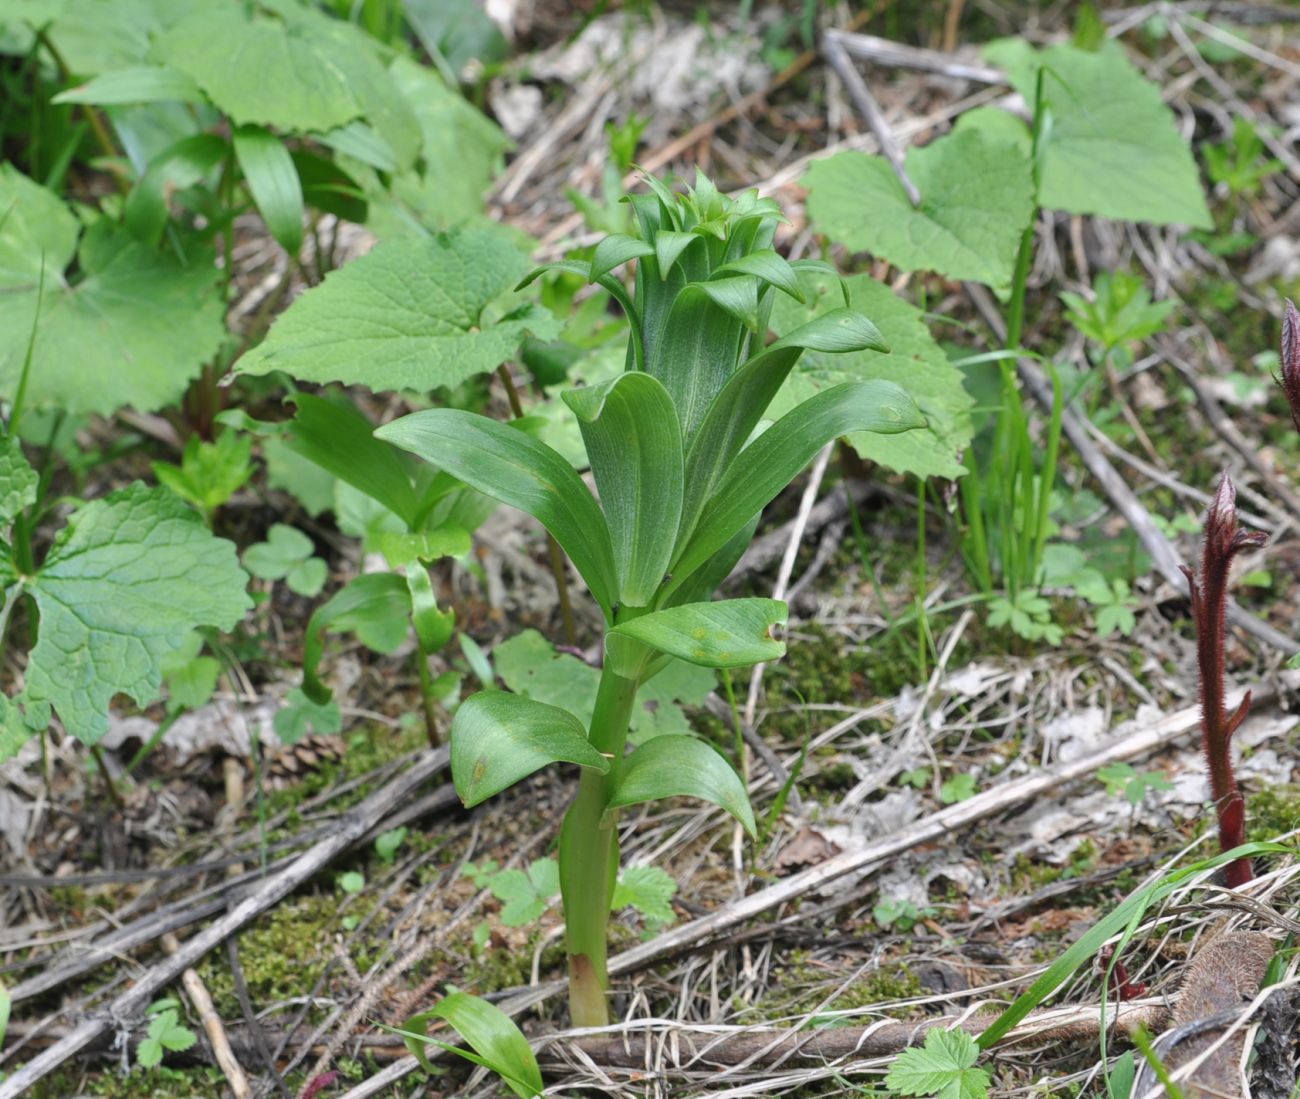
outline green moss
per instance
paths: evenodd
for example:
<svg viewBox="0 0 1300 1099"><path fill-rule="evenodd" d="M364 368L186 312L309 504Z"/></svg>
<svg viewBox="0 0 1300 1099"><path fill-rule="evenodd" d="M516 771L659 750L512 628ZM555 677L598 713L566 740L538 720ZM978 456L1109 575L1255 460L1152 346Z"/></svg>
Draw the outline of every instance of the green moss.
<svg viewBox="0 0 1300 1099"><path fill-rule="evenodd" d="M1264 788L1248 798L1246 818L1247 824L1247 837L1249 841L1268 841L1300 827L1300 786L1292 785Z"/></svg>
<svg viewBox="0 0 1300 1099"><path fill-rule="evenodd" d="M172 1069L164 1065L150 1070L136 1068L126 1075L115 1072L106 1072L83 1078L82 1070L61 1070L47 1077L34 1086L29 1095L31 1099L66 1099L70 1096L92 1096L98 1099L208 1099L223 1092L223 1077L219 1068L199 1067L187 1069Z"/></svg>
<svg viewBox="0 0 1300 1099"><path fill-rule="evenodd" d="M922 995L926 990L905 963L886 963L871 972L858 976L828 1005L825 999L851 974L833 972L822 966L812 966L806 953L797 950L773 975L772 993L760 1003L741 1009L742 1022L754 1022L784 1018L819 1011L833 1012L872 1008L879 1005ZM907 1012L890 1012L901 1016Z"/></svg>
<svg viewBox="0 0 1300 1099"><path fill-rule="evenodd" d="M244 931L238 941L239 957L251 1001L255 1009L309 994L328 961L326 944L341 901L340 897L312 895L283 902ZM223 952L208 957L199 965L199 973L213 997L218 1013L224 1018L238 1018L241 1014L232 976Z"/></svg>

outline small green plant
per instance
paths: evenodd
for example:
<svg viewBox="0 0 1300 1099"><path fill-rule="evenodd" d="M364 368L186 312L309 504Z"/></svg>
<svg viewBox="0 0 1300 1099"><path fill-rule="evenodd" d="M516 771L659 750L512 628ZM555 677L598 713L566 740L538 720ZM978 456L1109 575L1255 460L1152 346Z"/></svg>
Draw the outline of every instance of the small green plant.
<svg viewBox="0 0 1300 1099"><path fill-rule="evenodd" d="M319 594L327 579L327 566L324 560L314 555L314 546L309 537L298 530L285 524L278 523L272 525L264 542L253 544L244 551L242 559L245 569L254 577L270 581L283 580L288 588L296 594L309 597Z"/></svg>
<svg viewBox="0 0 1300 1099"><path fill-rule="evenodd" d="M895 928L900 931L908 932L921 920L933 917L936 913L935 909L927 905L920 909L912 900L884 897L873 907L873 917L878 925L883 929Z"/></svg>
<svg viewBox="0 0 1300 1099"><path fill-rule="evenodd" d="M184 449L180 465L154 461L152 468L159 482L196 507L210 526L217 509L227 502L247 481L253 472L251 457L252 440L231 431L224 431L212 442L205 442L197 435L191 436Z"/></svg>
<svg viewBox="0 0 1300 1099"><path fill-rule="evenodd" d="M380 860L388 865L392 865L408 834L408 829L404 826L382 832L375 840L375 851Z"/></svg>
<svg viewBox="0 0 1300 1099"><path fill-rule="evenodd" d="M1100 768L1097 772L1097 776L1105 785L1108 793L1112 796L1122 796L1135 808L1154 792L1172 790L1173 785L1162 772L1156 771L1139 772L1130 764L1123 762L1116 762Z"/></svg>
<svg viewBox="0 0 1300 1099"><path fill-rule="evenodd" d="M1100 364L1110 363L1121 368L1128 365L1128 345L1144 340L1164 329L1167 317L1178 304L1174 301L1153 302L1144 281L1140 277L1121 272L1101 272L1094 281L1091 298L1064 290L1059 295L1067 308L1067 319L1093 346L1095 359Z"/></svg>
<svg viewBox="0 0 1300 1099"><path fill-rule="evenodd" d="M147 1011L150 1020L146 1037L139 1043L136 1053L137 1064L144 1068L154 1068L161 1063L167 1051L182 1052L192 1047L197 1041L196 1034L179 1022L179 1003L174 999L164 999L151 1004Z"/></svg>
<svg viewBox="0 0 1300 1099"><path fill-rule="evenodd" d="M550 762L579 764L580 787L560 829L559 870L569 960L571 1017L577 1026L607 1022L607 924L618 867L617 819L621 808L671 796L693 796L720 806L755 833L747 792L729 762L711 745L688 735L655 736L624 759L629 725L640 687L675 660L716 668L742 667L781 656L785 648L770 632L786 619L785 605L762 599L707 601L747 546L762 509L828 441L851 431L899 432L924 423L912 402L897 386L882 382L849 383L825 389L759 433L765 411L805 348L849 351L883 344L868 318L846 308L834 309L768 345L765 338L775 293L802 297L796 268L771 249L780 210L753 192L729 200L701 176L684 196L649 178L650 193L630 197L641 236L607 236L589 261L567 261L559 266L606 288L631 321L625 371L611 381L563 394L578 419L602 504L560 454L515 428L455 409L421 411L378 429L378 437L412 451L479 491L534 515L564 548L603 613L605 657L589 727L567 709L501 691L483 691L461 703L452 725L452 777L465 804L475 805ZM637 260L633 293L614 276L616 267Z"/></svg>
<svg viewBox="0 0 1300 1099"><path fill-rule="evenodd" d="M893 1062L886 1078L886 1087L897 1096L934 1096L938 1099L986 1099L991 1078L987 1072L977 1066L980 1050L974 1038L964 1030L945 1030L934 1028L927 1032L923 1046L906 1049Z"/></svg>
<svg viewBox="0 0 1300 1099"><path fill-rule="evenodd" d="M940 791L940 799L943 804L952 804L969 799L975 795L977 787L976 777L969 773L960 773L950 777L942 783Z"/></svg>
<svg viewBox="0 0 1300 1099"><path fill-rule="evenodd" d="M1275 158L1264 157L1265 146L1249 119L1238 115L1234 120L1231 137L1223 143L1204 145L1203 152L1207 174L1212 183L1234 198L1257 195L1264 180L1283 170L1283 164Z"/></svg>

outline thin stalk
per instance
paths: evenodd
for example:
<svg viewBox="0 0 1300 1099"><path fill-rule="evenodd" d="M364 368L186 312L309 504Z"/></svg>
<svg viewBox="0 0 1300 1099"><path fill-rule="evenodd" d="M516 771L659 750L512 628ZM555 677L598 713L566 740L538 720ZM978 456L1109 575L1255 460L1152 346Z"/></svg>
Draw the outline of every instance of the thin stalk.
<svg viewBox="0 0 1300 1099"><path fill-rule="evenodd" d="M577 634L568 585L566 564L564 554L554 536L547 531L549 561L556 583L566 644L573 646L577 644ZM523 418L524 414L519 394L507 366L503 363L497 368L497 373L503 384L513 416L517 419Z"/></svg>
<svg viewBox="0 0 1300 1099"><path fill-rule="evenodd" d="M926 517L927 513L924 480L918 479L917 547L915 588L916 592L917 622L917 663L921 680L928 679L926 644L927 625L925 619L925 595L928 585L926 555Z"/></svg>
<svg viewBox="0 0 1300 1099"><path fill-rule="evenodd" d="M1054 485L1063 420L1064 402L1062 384L1054 364L1047 362L1052 384L1053 400L1040 481L1038 509L1032 565L1032 575L1036 579L1048 537L1051 491Z"/></svg>
<svg viewBox="0 0 1300 1099"><path fill-rule="evenodd" d="M108 769L106 760L100 747L96 745L91 747L91 752L103 779L111 800L117 809L124 811L125 807L124 803Z"/></svg>
<svg viewBox="0 0 1300 1099"><path fill-rule="evenodd" d="M435 701L433 697L433 684L428 665L429 653L419 642L417 637L415 656L427 738L431 748L439 748L442 742L437 722Z"/></svg>
<svg viewBox="0 0 1300 1099"><path fill-rule="evenodd" d="M609 773L602 775L591 769L582 770L578 792L565 815L560 835L559 870L566 926L571 1024L578 1027L608 1025L608 1003L607 943L609 911L619 863L617 813L605 810L612 792L617 788L638 683L615 674L607 666L603 669L589 731L589 742L611 761Z"/></svg>

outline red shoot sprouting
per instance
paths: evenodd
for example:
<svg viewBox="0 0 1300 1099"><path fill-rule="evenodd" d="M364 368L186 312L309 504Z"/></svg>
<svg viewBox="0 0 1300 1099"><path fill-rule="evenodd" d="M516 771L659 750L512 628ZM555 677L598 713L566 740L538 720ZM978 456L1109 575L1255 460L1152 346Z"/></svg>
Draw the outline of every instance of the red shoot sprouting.
<svg viewBox="0 0 1300 1099"><path fill-rule="evenodd" d="M1203 746L1209 772L1211 793L1218 817L1220 848L1225 852L1245 843L1244 802L1236 782L1231 755L1231 737L1249 712L1250 692L1230 716L1225 705L1224 663L1224 642L1229 573L1233 557L1247 546L1258 546L1266 540L1264 534L1238 529L1234 486L1225 471L1207 513L1199 576L1186 568L1196 629L1202 717ZM1227 882L1233 889L1253 879L1250 859L1235 860L1224 869Z"/></svg>

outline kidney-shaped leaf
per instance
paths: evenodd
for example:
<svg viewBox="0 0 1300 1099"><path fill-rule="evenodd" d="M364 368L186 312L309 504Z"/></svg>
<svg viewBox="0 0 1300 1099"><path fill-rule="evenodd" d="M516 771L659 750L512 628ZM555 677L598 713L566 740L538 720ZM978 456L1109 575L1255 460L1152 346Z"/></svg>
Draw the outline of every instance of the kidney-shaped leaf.
<svg viewBox="0 0 1300 1099"><path fill-rule="evenodd" d="M562 397L577 417L600 494L618 573L619 601L627 606L648 606L664 580L677 535L683 496L683 453L679 422L671 397L658 380L642 372L628 372L606 383L566 391Z"/></svg>
<svg viewBox="0 0 1300 1099"><path fill-rule="evenodd" d="M723 546L801 471L821 447L835 438L854 431L898 432L925 425L912 399L899 386L886 382L846 383L818 393L779 420L740 453L719 482L692 537L673 566L675 588Z"/></svg>
<svg viewBox="0 0 1300 1099"><path fill-rule="evenodd" d="M472 807L550 763L570 762L606 773L611 763L589 743L583 725L567 710L504 691L486 690L469 697L457 710L451 729L451 766L454 785L466 807Z"/></svg>
<svg viewBox="0 0 1300 1099"><path fill-rule="evenodd" d="M519 430L462 410L436 409L413 413L376 430L376 436L413 453L445 470L480 492L532 515L550 531L573 562L608 616L616 600L617 582L608 529L598 504L578 474L556 451Z"/></svg>
<svg viewBox="0 0 1300 1099"><path fill-rule="evenodd" d="M611 809L677 796L695 797L721 807L738 820L752 837L756 831L754 818L745 786L728 761L708 743L691 736L665 735L650 740L634 751L625 764L617 787L607 805Z"/></svg>
<svg viewBox="0 0 1300 1099"><path fill-rule="evenodd" d="M785 653L785 644L771 635L772 627L786 622L788 609L784 602L761 597L685 604L654 612L620 625L609 631L606 640L607 657L618 674L631 677L637 674L642 647L646 646L696 665L715 668L745 667L780 658Z"/></svg>

